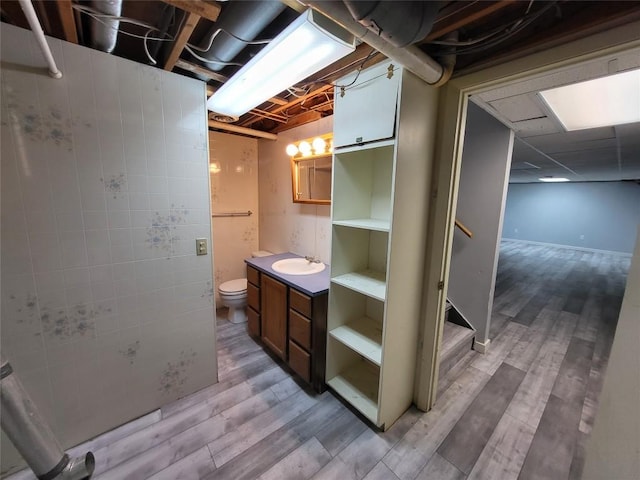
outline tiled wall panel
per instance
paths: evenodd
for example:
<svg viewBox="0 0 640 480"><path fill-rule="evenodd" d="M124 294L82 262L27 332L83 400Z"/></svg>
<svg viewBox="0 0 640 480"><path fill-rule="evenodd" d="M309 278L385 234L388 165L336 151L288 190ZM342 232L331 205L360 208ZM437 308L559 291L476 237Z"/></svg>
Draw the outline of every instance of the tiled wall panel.
<svg viewBox="0 0 640 480"><path fill-rule="evenodd" d="M41 54L31 32L2 24L1 133L1 263L2 350L64 446L69 447L216 381L214 306L211 255L196 257L194 238L211 236L204 83L54 39L48 39L64 78L55 81L46 75ZM7 439L2 437L2 472L17 468L20 461Z"/></svg>

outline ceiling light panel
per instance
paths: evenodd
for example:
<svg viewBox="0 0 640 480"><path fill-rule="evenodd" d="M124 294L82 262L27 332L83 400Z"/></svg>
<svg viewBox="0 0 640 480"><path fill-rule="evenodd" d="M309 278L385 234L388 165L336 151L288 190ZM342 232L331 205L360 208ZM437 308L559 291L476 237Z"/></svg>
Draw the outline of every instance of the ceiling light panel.
<svg viewBox="0 0 640 480"><path fill-rule="evenodd" d="M541 91L540 96L558 119L567 131L579 130L607 126L631 123L640 121L640 69L638 69L557 88Z"/></svg>

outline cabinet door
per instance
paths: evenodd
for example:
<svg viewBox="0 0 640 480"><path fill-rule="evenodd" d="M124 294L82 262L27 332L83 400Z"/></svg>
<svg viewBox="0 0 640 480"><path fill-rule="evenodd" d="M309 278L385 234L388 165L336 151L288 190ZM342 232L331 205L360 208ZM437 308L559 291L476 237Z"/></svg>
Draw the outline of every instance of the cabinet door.
<svg viewBox="0 0 640 480"><path fill-rule="evenodd" d="M385 62L373 68L360 72L355 84L347 87L355 78L357 71L337 81L339 85L345 85L344 93L340 86L336 87L334 97L334 148L392 138L394 137L396 116L396 108L399 80L401 75L401 71L395 71L392 76L388 79L388 68L391 64Z"/></svg>
<svg viewBox="0 0 640 480"><path fill-rule="evenodd" d="M261 333L263 342L275 353L285 361L287 357L287 314L288 310L287 299L287 286L284 284L266 275L261 275Z"/></svg>

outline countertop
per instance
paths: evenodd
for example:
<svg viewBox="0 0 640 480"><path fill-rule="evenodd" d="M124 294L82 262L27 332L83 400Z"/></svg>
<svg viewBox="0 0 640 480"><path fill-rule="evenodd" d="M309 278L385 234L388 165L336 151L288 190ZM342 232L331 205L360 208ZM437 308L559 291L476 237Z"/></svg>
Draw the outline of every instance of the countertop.
<svg viewBox="0 0 640 480"><path fill-rule="evenodd" d="M279 273L273 270L271 266L275 261L290 258L303 258L302 256L289 252L264 257L260 257L245 259L245 263L281 281L289 286L298 290L312 297L324 294L328 291L330 280L330 266L326 264L326 268L321 272L308 275L292 275Z"/></svg>

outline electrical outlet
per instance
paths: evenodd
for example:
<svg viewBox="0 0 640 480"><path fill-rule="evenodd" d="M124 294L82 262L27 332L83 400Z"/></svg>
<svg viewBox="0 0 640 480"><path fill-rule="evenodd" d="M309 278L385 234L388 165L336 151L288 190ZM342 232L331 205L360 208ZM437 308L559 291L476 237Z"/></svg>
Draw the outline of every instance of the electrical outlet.
<svg viewBox="0 0 640 480"><path fill-rule="evenodd" d="M207 239L205 238L197 238L196 241L196 253L198 256L203 255L207 255L208 251L207 250Z"/></svg>

